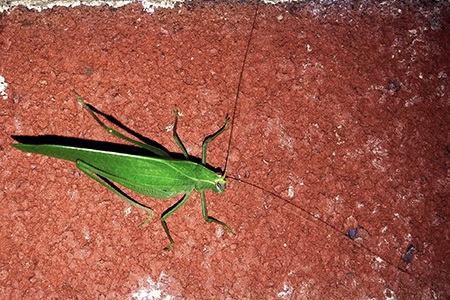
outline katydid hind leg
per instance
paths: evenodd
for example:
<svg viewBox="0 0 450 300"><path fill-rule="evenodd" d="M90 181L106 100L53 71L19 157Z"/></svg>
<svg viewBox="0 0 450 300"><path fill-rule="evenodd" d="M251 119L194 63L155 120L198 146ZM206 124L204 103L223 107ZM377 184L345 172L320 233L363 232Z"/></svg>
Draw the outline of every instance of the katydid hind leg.
<svg viewBox="0 0 450 300"><path fill-rule="evenodd" d="M221 225L229 232L233 234L235 234L229 226L228 226L223 222L213 217L210 217L208 214L206 203L206 199L204 193L204 191L199 191L201 200L202 207L202 211L203 217L206 222L212 223L216 223Z"/></svg>
<svg viewBox="0 0 450 300"><path fill-rule="evenodd" d="M139 141L126 136L115 130L110 127L106 126L97 116L88 105L85 104L80 95L75 92L73 92L77 95L77 99L80 104L81 104L83 108L87 110L91 116L95 119L97 123L105 129L107 133L118 138L125 140L131 143L147 150L156 155L160 157L168 158L172 157L165 151L159 148Z"/></svg>
<svg viewBox="0 0 450 300"><path fill-rule="evenodd" d="M168 252L172 249L174 245L174 241L169 231L166 221L166 219L179 209L181 207L182 207L189 198L192 191L190 191L185 194L181 200L176 203L176 204L165 211L161 216L161 222L163 227L170 242L170 245L167 247L163 249Z"/></svg>
<svg viewBox="0 0 450 300"><path fill-rule="evenodd" d="M98 174L99 170L96 168L80 160L75 163L79 169L88 176L101 184L114 193L119 196L131 205L144 210L148 212L149 216L138 226L140 227L145 224L148 224L150 220L154 214L154 210L134 200L126 195L126 194L110 184L106 181Z"/></svg>

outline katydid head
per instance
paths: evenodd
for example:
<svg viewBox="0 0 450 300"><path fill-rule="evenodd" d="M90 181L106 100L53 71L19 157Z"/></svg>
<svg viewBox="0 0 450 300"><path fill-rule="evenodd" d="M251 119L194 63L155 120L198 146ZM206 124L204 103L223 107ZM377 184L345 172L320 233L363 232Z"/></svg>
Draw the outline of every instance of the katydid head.
<svg viewBox="0 0 450 300"><path fill-rule="evenodd" d="M220 174L222 173L217 173L218 177L215 181L215 186L211 189L215 192L220 194L221 193L225 190L226 186L226 184L225 175Z"/></svg>

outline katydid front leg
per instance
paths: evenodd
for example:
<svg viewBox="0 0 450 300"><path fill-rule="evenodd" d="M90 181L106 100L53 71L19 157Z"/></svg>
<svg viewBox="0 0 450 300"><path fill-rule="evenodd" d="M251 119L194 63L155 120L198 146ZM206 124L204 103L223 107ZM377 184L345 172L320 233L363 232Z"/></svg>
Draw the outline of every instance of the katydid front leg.
<svg viewBox="0 0 450 300"><path fill-rule="evenodd" d="M229 233L235 234L230 227L229 227L223 222L212 217L208 216L207 208L206 203L205 194L204 196L204 191L199 191L201 199L202 209L202 214L205 221L211 223L211 222L219 224L223 226Z"/></svg>
<svg viewBox="0 0 450 300"><path fill-rule="evenodd" d="M184 205L189 198L192 191L185 194L181 200L172 207L162 214L161 218L161 222L163 227L170 242L169 246L163 249L168 252L172 249L174 245L174 241L169 231L167 224L165 220L177 210ZM199 191L201 199L202 207L202 212L204 220L210 223L213 222L221 225L230 233L234 234L231 228L227 226L224 222L218 220L212 217L208 216L205 196L203 191L201 192Z"/></svg>
<svg viewBox="0 0 450 300"><path fill-rule="evenodd" d="M227 129L230 120L227 114L226 119L226 121L224 125L224 126L215 133L209 136L203 141L202 148L202 164L205 165L206 165L207 146L211 142L222 133Z"/></svg>
<svg viewBox="0 0 450 300"><path fill-rule="evenodd" d="M202 165L206 165L207 146L211 142L218 136L222 133L227 129L229 122L229 118L227 114L225 124L215 133L209 136L203 141L202 148ZM173 137L175 141L183 153L186 159L189 159L189 156L185 147L178 135L177 133L178 117L178 110L176 109L174 110L175 116L175 120L173 128Z"/></svg>

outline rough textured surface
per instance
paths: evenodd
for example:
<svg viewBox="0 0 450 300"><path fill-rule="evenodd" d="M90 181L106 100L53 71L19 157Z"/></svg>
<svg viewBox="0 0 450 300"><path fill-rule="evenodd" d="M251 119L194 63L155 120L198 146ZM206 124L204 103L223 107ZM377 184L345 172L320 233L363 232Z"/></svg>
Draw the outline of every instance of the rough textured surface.
<svg viewBox="0 0 450 300"><path fill-rule="evenodd" d="M446 299L450 296L448 206L450 185L449 172L449 29L450 11L447 5L426 6L389 2L377 5L361 3L353 5L295 5L281 6L257 5L253 3L193 4L147 15L138 4L118 9L100 8L56 8L39 13L16 9L0 18L0 73L8 84L6 100L1 100L1 160L0 299L58 298L63 299L179 299L183 298L252 299ZM207 193L210 214L228 223L237 235L224 234L219 226L204 223L197 194L167 222L177 243L170 254L162 251L168 242L156 216L148 226L137 228L146 216L78 171L74 164L38 155L28 155L11 147L11 135L57 135L120 142L108 136L77 103L71 89L85 96L85 100L104 113L113 115L126 126L177 152L167 127L172 125L174 104L182 111L179 132L191 155L200 157L202 138L220 128L227 113L232 115L244 56L249 39L250 43L237 105L227 174L247 181L230 180L225 194ZM224 135L211 144L208 162L223 169L229 139ZM131 193L136 199L153 207L160 214L175 201L159 201ZM401 259L411 244L416 248L410 264ZM348 239L346 232L362 226L357 240Z"/></svg>

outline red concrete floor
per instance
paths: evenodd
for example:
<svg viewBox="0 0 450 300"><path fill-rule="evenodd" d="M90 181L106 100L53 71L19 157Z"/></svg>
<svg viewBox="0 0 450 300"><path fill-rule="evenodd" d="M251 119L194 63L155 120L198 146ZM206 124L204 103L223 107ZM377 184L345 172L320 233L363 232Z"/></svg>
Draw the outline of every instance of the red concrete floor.
<svg viewBox="0 0 450 300"><path fill-rule="evenodd" d="M304 5L277 6L252 3L191 4L147 14L137 3L119 9L78 7L49 9L40 13L19 8L0 16L0 74L8 84L1 105L1 162L0 299L436 299L449 299L449 163L450 147L449 96L450 10L448 4L428 5L389 1L382 4ZM55 135L121 143L126 143L110 136L78 105L72 89L83 95L86 102L138 133L165 146L169 151L180 152L171 137L174 105L180 109L179 133L192 156L201 157L201 140L222 126L226 113L234 117L232 139L229 130L209 145L208 164L223 169L231 142L227 172L230 177L224 194L206 193L210 214L231 226L237 235L226 234L220 226L203 221L198 193L167 220L176 244L170 253L162 251L169 244L158 217L179 198L159 201L130 192L135 199L154 208L157 212L149 224L139 228L147 213L133 207L79 171L74 164L41 155L24 153L10 146L13 136ZM346 233L358 227L358 238L350 239Z"/></svg>

